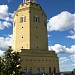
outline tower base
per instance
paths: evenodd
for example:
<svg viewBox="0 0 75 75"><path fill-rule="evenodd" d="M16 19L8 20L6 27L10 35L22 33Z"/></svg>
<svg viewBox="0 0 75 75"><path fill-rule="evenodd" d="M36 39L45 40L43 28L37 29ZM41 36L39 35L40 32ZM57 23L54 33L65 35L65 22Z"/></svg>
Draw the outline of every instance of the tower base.
<svg viewBox="0 0 75 75"><path fill-rule="evenodd" d="M40 50L30 50L22 49L20 53L21 58L22 60L21 65L22 69L21 67L22 72L26 73L27 74L34 74L47 73L58 73L59 71L59 63L57 55L54 51Z"/></svg>

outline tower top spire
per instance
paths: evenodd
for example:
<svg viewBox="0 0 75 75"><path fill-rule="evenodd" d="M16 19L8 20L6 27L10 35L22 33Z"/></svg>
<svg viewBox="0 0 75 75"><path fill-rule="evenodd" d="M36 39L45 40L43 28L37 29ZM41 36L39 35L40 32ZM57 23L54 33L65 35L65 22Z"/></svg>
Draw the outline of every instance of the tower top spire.
<svg viewBox="0 0 75 75"><path fill-rule="evenodd" d="M28 3L29 2L36 3L36 0L23 0L23 3Z"/></svg>

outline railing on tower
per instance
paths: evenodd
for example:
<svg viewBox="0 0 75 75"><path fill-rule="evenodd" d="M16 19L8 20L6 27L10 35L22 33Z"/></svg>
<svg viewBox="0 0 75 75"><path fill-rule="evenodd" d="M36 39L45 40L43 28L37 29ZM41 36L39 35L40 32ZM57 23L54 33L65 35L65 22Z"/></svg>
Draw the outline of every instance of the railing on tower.
<svg viewBox="0 0 75 75"><path fill-rule="evenodd" d="M23 3L32 2L32 3L36 3L36 0L23 0Z"/></svg>

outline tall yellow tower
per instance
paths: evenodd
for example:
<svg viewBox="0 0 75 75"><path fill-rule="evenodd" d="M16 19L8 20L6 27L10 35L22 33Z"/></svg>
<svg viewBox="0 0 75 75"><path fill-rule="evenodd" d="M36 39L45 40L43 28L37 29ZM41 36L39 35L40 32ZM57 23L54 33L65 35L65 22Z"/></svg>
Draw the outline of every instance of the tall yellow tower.
<svg viewBox="0 0 75 75"><path fill-rule="evenodd" d="M26 3L21 4L17 10L14 16L14 20L13 35L13 48L14 50L27 49L35 49L48 50L47 38L47 34L46 19L47 21L46 15L42 9L39 4L33 3L36 1L34 0L26 0Z"/></svg>
<svg viewBox="0 0 75 75"><path fill-rule="evenodd" d="M48 47L47 32L47 17L46 15L39 4L36 3L36 0L23 0L23 3L19 6L14 15L13 30L13 46L12 46L14 50L15 51L19 51L21 50L20 54L22 59L23 59L22 64L21 62L22 70L25 73L46 73L59 72L59 64L57 54L56 55L54 51L48 51Z"/></svg>

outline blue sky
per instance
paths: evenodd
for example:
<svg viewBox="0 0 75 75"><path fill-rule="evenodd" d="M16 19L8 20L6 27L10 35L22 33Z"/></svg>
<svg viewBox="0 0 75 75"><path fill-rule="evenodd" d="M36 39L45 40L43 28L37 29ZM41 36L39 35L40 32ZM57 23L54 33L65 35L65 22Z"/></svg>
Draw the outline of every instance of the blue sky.
<svg viewBox="0 0 75 75"><path fill-rule="evenodd" d="M74 46L75 42L74 44L75 36L75 31L74 27L75 21L74 22L75 15L74 4L74 0L37 0L37 3L39 3L44 11L46 13L48 22L47 21L48 39L48 46L50 51L51 49L55 51L58 54L60 67L60 71L70 71L74 69L75 67L75 44ZM12 45L12 32L13 26L12 28L13 16L14 12L16 11L18 7L22 2L22 0L0 0L0 43L1 41L0 46L0 54L1 52L0 56L3 55L3 51L10 45ZM64 68L65 66L65 70Z"/></svg>

